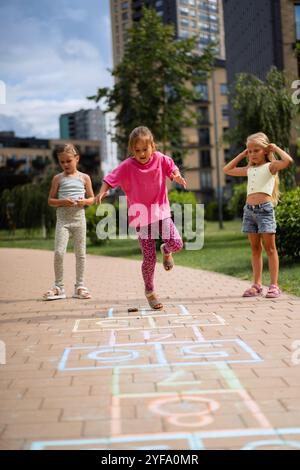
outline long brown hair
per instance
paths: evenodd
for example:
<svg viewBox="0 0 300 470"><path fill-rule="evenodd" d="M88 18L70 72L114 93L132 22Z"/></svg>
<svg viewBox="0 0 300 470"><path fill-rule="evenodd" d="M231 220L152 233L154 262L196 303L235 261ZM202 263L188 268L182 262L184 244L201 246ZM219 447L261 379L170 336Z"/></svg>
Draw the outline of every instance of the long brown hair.
<svg viewBox="0 0 300 470"><path fill-rule="evenodd" d="M264 149L267 149L270 144L270 142L268 138L265 133L259 132L248 136L246 143L247 146L249 142L253 142ZM275 183L273 191L272 196L271 196L273 204L276 206L278 203L280 195L279 186L279 179L278 172L275 176ZM273 152L268 150L269 151L265 154L266 162L271 162L275 160L276 160L276 158Z"/></svg>
<svg viewBox="0 0 300 470"><path fill-rule="evenodd" d="M148 142L152 147L153 151L157 150L156 149L156 148L153 135L149 128L144 126L140 126L133 129L133 130L130 134L128 144L128 151L130 155L134 155L134 147L137 141L141 139L145 140L149 141Z"/></svg>

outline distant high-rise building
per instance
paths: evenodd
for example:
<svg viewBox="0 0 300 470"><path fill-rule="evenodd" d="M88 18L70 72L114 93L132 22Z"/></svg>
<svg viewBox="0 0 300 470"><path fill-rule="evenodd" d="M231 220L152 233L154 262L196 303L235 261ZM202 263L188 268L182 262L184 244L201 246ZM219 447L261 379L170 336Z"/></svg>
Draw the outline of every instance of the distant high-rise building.
<svg viewBox="0 0 300 470"><path fill-rule="evenodd" d="M143 6L151 7L155 9L164 24L173 24L175 28L175 34L177 38L187 38L196 35L200 38L197 43L197 50L201 53L210 42L218 42L216 53L218 59L213 75L202 88L203 99L195 105L198 111L202 116L202 120L197 129L186 129L185 134L188 147L188 152L185 162L185 176L187 180L189 189L194 190L204 202L209 201L214 195L215 189L224 183L223 175L221 175L221 183L218 179L218 169L224 160L224 149L219 144L222 140L223 130L228 128L228 113L227 82L225 66L225 54L222 0L110 0L114 62L115 66L122 60L128 36L128 28L135 22L141 19Z"/></svg>
<svg viewBox="0 0 300 470"><path fill-rule="evenodd" d="M100 140L101 144L101 148L102 162L106 161L108 157L107 152L107 138L106 121L105 116L99 106L94 109L82 109L78 111L64 114L60 116L60 138L72 140L73 139L88 140Z"/></svg>
<svg viewBox="0 0 300 470"><path fill-rule="evenodd" d="M200 52L212 41L217 41L219 44L217 52L218 58L225 59L225 46L223 20L223 10L221 0L131 0L126 1L120 0L110 0L113 44L113 49L114 65L118 64L122 58L127 40L127 30L135 21L139 21L142 16L142 6L154 8L161 17L164 24L173 24L175 28L176 36L180 38L185 38L200 34L197 47Z"/></svg>
<svg viewBox="0 0 300 470"><path fill-rule="evenodd" d="M93 109L82 109L78 111L71 113L64 114L60 116L60 137L64 139L70 139L74 138L83 139L96 140L100 140L101 134L105 128L104 124L104 117L102 112L98 106L97 108Z"/></svg>
<svg viewBox="0 0 300 470"><path fill-rule="evenodd" d="M300 54L297 55L295 49L297 44L300 44L300 0L253 0L249 1L231 0L223 0L226 47L226 63L229 86L233 86L237 73L251 73L264 80L272 65L285 72L290 86L293 81L299 79L300 73ZM292 138L293 144L299 136L299 119L296 119L293 125ZM298 130L296 128L298 122Z"/></svg>
<svg viewBox="0 0 300 470"><path fill-rule="evenodd" d="M249 1L229 0L223 0L225 29L226 33L226 60L229 84L233 82L236 74L241 72L252 73L263 80L273 64L280 70L285 70L288 76L294 81L299 75L299 61L295 52L295 44L300 41L300 2L295 0L253 0Z"/></svg>

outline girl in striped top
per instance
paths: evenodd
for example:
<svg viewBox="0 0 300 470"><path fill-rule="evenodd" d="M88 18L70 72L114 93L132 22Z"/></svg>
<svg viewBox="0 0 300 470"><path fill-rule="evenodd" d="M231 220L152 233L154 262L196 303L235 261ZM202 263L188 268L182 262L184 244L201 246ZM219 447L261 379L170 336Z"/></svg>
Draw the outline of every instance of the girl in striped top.
<svg viewBox="0 0 300 470"><path fill-rule="evenodd" d="M89 299L91 296L88 290L84 285L84 275L86 255L86 223L84 206L94 204L94 195L90 178L87 174L82 173L77 170L77 165L79 161L79 152L73 144L65 144L58 152L58 159L63 172L57 175L53 179L48 200L49 205L57 208L56 211L57 218L55 236L54 266L55 278L54 286L43 295L44 300L66 299L63 276L63 260L67 247L70 234L74 241L74 249L76 260L76 274L75 291L73 297L81 299Z"/></svg>

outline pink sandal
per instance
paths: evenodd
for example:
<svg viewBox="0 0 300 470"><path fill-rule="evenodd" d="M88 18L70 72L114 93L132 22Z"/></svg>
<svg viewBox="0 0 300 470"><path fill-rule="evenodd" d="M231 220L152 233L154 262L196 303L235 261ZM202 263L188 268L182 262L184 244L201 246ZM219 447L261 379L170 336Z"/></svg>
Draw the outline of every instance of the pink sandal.
<svg viewBox="0 0 300 470"><path fill-rule="evenodd" d="M277 298L281 295L281 291L277 285L271 284L269 287L268 291L265 297L268 298Z"/></svg>
<svg viewBox="0 0 300 470"><path fill-rule="evenodd" d="M263 287L257 284L254 284L243 293L243 297L255 297L261 295L262 295Z"/></svg>

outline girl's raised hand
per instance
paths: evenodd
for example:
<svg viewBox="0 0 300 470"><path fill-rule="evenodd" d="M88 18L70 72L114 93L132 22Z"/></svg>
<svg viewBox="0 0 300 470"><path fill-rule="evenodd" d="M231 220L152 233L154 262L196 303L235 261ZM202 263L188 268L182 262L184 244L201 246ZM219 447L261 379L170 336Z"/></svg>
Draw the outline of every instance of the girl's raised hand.
<svg viewBox="0 0 300 470"><path fill-rule="evenodd" d="M95 202L93 203L97 204L101 204L103 198L104 199L109 193L109 191L105 191L107 192L101 194L100 192L95 198Z"/></svg>
<svg viewBox="0 0 300 470"><path fill-rule="evenodd" d="M179 174L180 175L173 175L173 180L177 182L177 183L183 185L185 189L187 188L187 184L184 178Z"/></svg>
<svg viewBox="0 0 300 470"><path fill-rule="evenodd" d="M271 152L275 153L277 150L277 145L273 143L270 143L267 148L267 151L270 152Z"/></svg>

